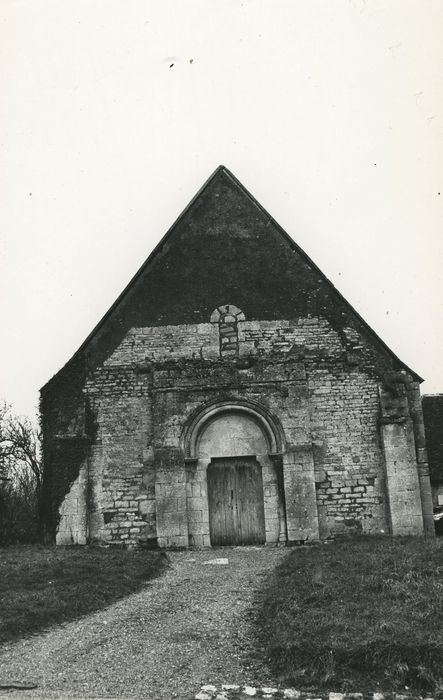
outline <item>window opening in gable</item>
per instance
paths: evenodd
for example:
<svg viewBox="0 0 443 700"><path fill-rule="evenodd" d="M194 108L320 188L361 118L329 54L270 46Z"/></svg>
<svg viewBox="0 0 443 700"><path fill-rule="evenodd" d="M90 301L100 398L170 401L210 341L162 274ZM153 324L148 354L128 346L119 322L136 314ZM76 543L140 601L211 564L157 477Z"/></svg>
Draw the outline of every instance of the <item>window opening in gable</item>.
<svg viewBox="0 0 443 700"><path fill-rule="evenodd" d="M239 308L231 304L226 304L217 308L211 316L211 323L217 323L219 330L220 357L235 357L239 355L238 321L245 321L245 315Z"/></svg>

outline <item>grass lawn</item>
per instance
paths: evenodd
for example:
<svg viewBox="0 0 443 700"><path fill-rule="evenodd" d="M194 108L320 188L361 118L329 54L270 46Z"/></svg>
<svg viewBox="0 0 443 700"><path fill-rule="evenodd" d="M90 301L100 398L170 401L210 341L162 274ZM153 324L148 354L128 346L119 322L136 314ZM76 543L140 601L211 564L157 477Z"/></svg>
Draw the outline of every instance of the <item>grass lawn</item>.
<svg viewBox="0 0 443 700"><path fill-rule="evenodd" d="M339 691L410 690L443 693L443 541L405 538L362 537L338 541L328 544L293 549L275 571L257 602L257 655L265 655L278 682L301 688L313 687Z"/></svg>
<svg viewBox="0 0 443 700"><path fill-rule="evenodd" d="M148 581L161 573L166 567L166 557L157 552L108 549L92 547L16 546L0 548L0 643L20 638L47 628L55 624L75 619L87 613L98 610L123 597L142 588Z"/></svg>

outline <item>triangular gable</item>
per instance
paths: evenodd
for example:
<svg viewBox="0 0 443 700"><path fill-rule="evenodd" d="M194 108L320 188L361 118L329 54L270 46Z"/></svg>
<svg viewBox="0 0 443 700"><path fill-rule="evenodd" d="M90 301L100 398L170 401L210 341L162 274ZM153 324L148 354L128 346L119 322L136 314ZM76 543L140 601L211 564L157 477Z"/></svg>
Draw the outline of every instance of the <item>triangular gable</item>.
<svg viewBox="0 0 443 700"><path fill-rule="evenodd" d="M390 357L396 368L405 369L418 381L423 380L399 359L333 285L316 265L226 167L221 165L214 172L174 223L114 303L86 339L71 359L92 355L99 361L116 345L131 327L196 323L208 323L211 311L223 302L235 303L244 311L248 320L272 320L310 315L325 316L336 330L350 325L356 327L377 349Z"/></svg>

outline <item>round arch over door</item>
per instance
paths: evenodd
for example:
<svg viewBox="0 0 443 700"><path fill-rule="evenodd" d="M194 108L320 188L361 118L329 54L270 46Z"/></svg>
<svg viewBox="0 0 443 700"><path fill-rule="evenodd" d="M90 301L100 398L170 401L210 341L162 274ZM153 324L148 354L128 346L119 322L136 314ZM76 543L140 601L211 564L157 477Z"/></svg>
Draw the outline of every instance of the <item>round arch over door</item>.
<svg viewBox="0 0 443 700"><path fill-rule="evenodd" d="M280 484L279 462L275 458L284 450L285 442L283 430L277 418L269 414L266 408L254 401L239 399L229 399L205 404L190 415L183 429L181 443L186 462L186 485L189 541L191 545L253 544L264 543L274 544L286 540L286 518L283 493Z"/></svg>
<svg viewBox="0 0 443 700"><path fill-rule="evenodd" d="M227 400L212 403L204 406L194 413L187 422L181 436L181 442L186 458L198 458L198 443L201 433L205 430L206 424L222 414L239 413L248 415L260 425L268 443L268 453L282 453L285 448L285 440L283 430L277 419L269 414L258 402L239 400L233 401Z"/></svg>
<svg viewBox="0 0 443 700"><path fill-rule="evenodd" d="M255 416L235 409L231 411L217 413L204 424L197 439L196 448L198 458L209 460L207 471L207 489L210 537L212 546L264 544L266 540L262 467L257 458L260 454L265 458L270 449L269 440Z"/></svg>
<svg viewBox="0 0 443 700"><path fill-rule="evenodd" d="M233 410L232 411L217 413L204 424L197 438L196 447L197 458L229 457L266 454L270 452L269 440L255 416L244 412Z"/></svg>

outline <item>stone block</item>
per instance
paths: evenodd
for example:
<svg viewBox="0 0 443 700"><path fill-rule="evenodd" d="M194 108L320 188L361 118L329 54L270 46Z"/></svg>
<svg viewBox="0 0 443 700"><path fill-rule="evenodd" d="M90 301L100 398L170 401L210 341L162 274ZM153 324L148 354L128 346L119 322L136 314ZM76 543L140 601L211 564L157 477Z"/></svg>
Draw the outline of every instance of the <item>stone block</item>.
<svg viewBox="0 0 443 700"><path fill-rule="evenodd" d="M173 513L179 511L178 504L178 499L172 496L170 497L162 497L164 498L157 497L157 513L163 512L165 513L169 512Z"/></svg>
<svg viewBox="0 0 443 700"><path fill-rule="evenodd" d="M191 496L194 497L200 498L202 495L202 487L200 483L195 484L194 482L191 487Z"/></svg>
<svg viewBox="0 0 443 700"><path fill-rule="evenodd" d="M196 534L190 533L189 536L189 545L191 546L200 547L204 546L203 535Z"/></svg>
<svg viewBox="0 0 443 700"><path fill-rule="evenodd" d="M297 450L297 459L303 458L303 463L308 469L296 472L293 468L295 453L285 454L283 458L283 472L286 503L286 509L288 536L289 540L319 539L319 531L316 493L314 477L314 465L312 451L306 445Z"/></svg>
<svg viewBox="0 0 443 700"><path fill-rule="evenodd" d="M209 535L209 522L199 521L201 522L192 521L194 522L189 522L189 533L193 535Z"/></svg>
<svg viewBox="0 0 443 700"><path fill-rule="evenodd" d="M153 500L139 501L139 504L138 509L140 513L144 515L147 514L151 514L156 512L156 504L155 500L151 499Z"/></svg>
<svg viewBox="0 0 443 700"><path fill-rule="evenodd" d="M277 525L277 527L269 529L266 529L265 534L265 539L267 544L276 543L280 540L280 529Z"/></svg>
<svg viewBox="0 0 443 700"><path fill-rule="evenodd" d="M156 488L156 492L157 498L172 497L177 497L177 482L171 483L158 483Z"/></svg>
<svg viewBox="0 0 443 700"><path fill-rule="evenodd" d="M192 511L197 510L204 510L206 506L207 508L207 500L201 497L191 497L187 499L187 505L188 509Z"/></svg>
<svg viewBox="0 0 443 700"><path fill-rule="evenodd" d="M420 487L415 452L415 446L411 423L407 422L402 424L384 424L381 429L386 467L386 478L390 496L389 500L392 534L422 534L424 531ZM416 513L416 518L411 526L410 517L411 513Z"/></svg>
<svg viewBox="0 0 443 700"><path fill-rule="evenodd" d="M187 534L186 536L182 535L173 535L175 536L168 537L168 545L166 546L173 547L181 548L183 547L187 547L189 542Z"/></svg>
<svg viewBox="0 0 443 700"><path fill-rule="evenodd" d="M189 524L202 522L204 519L204 511L196 510L189 510L188 508L188 520Z"/></svg>

